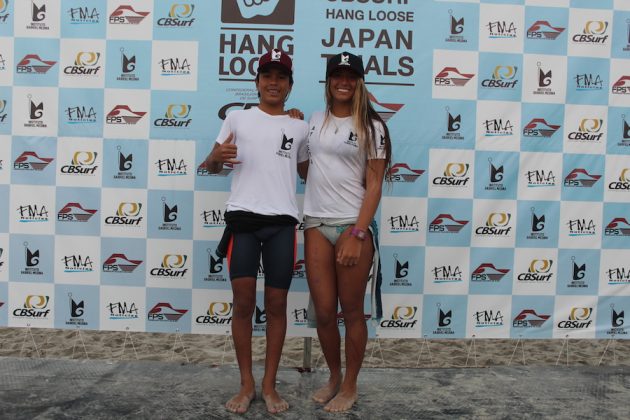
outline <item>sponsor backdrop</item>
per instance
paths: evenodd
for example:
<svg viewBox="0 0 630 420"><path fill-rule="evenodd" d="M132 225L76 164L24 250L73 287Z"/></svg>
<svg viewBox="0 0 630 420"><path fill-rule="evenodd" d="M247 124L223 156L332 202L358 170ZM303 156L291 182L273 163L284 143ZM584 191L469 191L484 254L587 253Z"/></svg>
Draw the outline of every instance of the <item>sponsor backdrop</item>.
<svg viewBox="0 0 630 420"><path fill-rule="evenodd" d="M295 85L288 104L309 114L322 107L325 58L344 49L362 55L372 102L391 128L395 155L379 213L383 271L383 320L370 323L370 336L401 337L628 338L625 311L630 311L630 5L627 0L159 0L19 0L0 1L0 325L115 330L229 334L233 304L225 262L214 255L224 224L224 205L229 189L231 167L211 176L201 165L227 112L257 105L254 79L257 57L272 47L282 48L295 59ZM311 336L315 331L306 327L307 288L301 237L289 302L289 336ZM265 309L260 302L254 317L255 334L265 333Z"/></svg>

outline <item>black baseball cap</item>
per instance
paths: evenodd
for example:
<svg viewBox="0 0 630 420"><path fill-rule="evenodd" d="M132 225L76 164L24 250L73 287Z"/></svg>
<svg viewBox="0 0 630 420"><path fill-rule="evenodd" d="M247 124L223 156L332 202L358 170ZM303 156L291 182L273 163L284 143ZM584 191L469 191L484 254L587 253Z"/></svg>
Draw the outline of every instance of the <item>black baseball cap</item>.
<svg viewBox="0 0 630 420"><path fill-rule="evenodd" d="M278 49L272 49L260 57L258 62L258 66L257 73L260 73L261 70L268 66L272 65L276 65L282 68L291 75L292 73L292 61L289 55L282 51Z"/></svg>
<svg viewBox="0 0 630 420"><path fill-rule="evenodd" d="M356 73L364 80L364 73L365 73L362 59L354 54L345 51L332 57L328 60L326 74L327 79L331 74L332 72L339 68L346 68L350 69Z"/></svg>

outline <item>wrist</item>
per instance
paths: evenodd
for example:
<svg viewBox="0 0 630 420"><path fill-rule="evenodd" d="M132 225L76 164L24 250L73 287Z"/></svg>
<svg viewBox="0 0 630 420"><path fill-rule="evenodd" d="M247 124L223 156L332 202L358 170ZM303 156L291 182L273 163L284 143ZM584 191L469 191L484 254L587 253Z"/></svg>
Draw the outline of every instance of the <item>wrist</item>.
<svg viewBox="0 0 630 420"><path fill-rule="evenodd" d="M352 236L362 241L364 241L366 239L367 235L367 231L359 228L353 227L350 232L350 236Z"/></svg>

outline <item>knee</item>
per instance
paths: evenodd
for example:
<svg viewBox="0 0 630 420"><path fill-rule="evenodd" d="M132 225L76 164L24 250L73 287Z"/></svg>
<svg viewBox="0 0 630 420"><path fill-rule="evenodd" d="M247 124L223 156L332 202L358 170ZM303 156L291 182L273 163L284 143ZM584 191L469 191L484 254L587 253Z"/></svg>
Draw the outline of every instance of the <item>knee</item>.
<svg viewBox="0 0 630 420"><path fill-rule="evenodd" d="M276 297L272 298L265 298L265 313L268 318L282 318L286 317L287 301L286 297Z"/></svg>
<svg viewBox="0 0 630 420"><path fill-rule="evenodd" d="M337 327L337 316L336 311L316 311L317 322L317 326L325 328L334 326Z"/></svg>
<svg viewBox="0 0 630 420"><path fill-rule="evenodd" d="M345 308L343 310L344 324L353 324L361 322L364 323L365 321L365 317L364 312L362 307L358 306L359 307Z"/></svg>
<svg viewBox="0 0 630 420"><path fill-rule="evenodd" d="M233 317L241 319L245 318L246 319L251 319L253 315L255 307L255 299L238 299L233 302Z"/></svg>

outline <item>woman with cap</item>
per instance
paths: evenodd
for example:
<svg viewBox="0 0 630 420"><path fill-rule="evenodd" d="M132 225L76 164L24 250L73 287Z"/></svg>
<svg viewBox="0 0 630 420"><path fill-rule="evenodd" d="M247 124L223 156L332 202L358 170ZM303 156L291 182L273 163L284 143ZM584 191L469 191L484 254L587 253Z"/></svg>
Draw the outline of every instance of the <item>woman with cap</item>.
<svg viewBox="0 0 630 420"><path fill-rule="evenodd" d="M308 283L315 312L318 337L330 372L328 383L312 395L315 401L326 404L324 410L337 412L349 410L357 399L357 377L363 361L367 339L367 328L364 310L364 301L370 274L377 272L378 260L375 256L377 234L373 219L380 201L384 176L391 159L391 144L387 127L371 105L364 80L364 68L361 58L346 51L330 58L327 65L325 90L326 110L311 116L308 146L310 155L304 202L305 226L305 254ZM345 346L346 372L342 375L340 343L337 314L339 302L345 327ZM378 279L372 276L373 286Z"/></svg>
<svg viewBox="0 0 630 420"><path fill-rule="evenodd" d="M295 227L298 222L298 209L296 201L297 164L308 160L307 143L308 128L307 123L287 116L283 107L293 85L292 62L287 53L274 49L260 57L255 81L260 103L257 107L229 112L218 135L213 149L204 162L209 172L218 173L225 163L233 164L234 169L225 217L227 234L230 238L227 247L228 264L233 294L232 321L232 333L241 381L240 391L226 403L226 409L236 413L245 413L255 396L255 384L252 372L252 316L256 307L256 282L261 256L265 275L264 304L266 315L266 347L265 372L262 381L262 396L270 413L278 413L288 409L288 403L280 397L275 388L276 378L286 332L286 316L287 296L292 278L295 261L296 237Z"/></svg>

